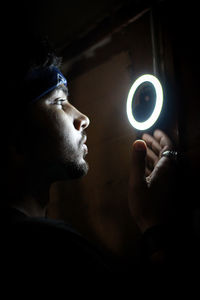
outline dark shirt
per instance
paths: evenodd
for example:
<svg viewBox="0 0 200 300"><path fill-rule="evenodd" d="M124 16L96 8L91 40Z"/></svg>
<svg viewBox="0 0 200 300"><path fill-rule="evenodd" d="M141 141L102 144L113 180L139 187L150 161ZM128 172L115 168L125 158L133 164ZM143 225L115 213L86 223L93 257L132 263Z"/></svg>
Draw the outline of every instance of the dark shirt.
<svg viewBox="0 0 200 300"><path fill-rule="evenodd" d="M1 237L1 252L4 262L9 270L17 269L27 272L38 270L44 272L52 269L55 271L86 273L98 272L129 271L153 266L161 264L165 271L166 268L177 270L188 267L196 268L200 266L200 242L199 234L196 238L186 227L180 226L174 226L171 228L156 226L146 231L142 237L141 258L138 264L131 265L129 260L126 265L117 262L107 254L100 250L68 224L64 222L46 218L38 218L29 217L17 209L11 208L2 208L1 213L2 230Z"/></svg>
<svg viewBox="0 0 200 300"><path fill-rule="evenodd" d="M103 254L91 243L68 224L67 223L46 218L35 218L26 216L25 214L18 210L13 208L5 208L1 212L3 224L3 231L1 241L1 247L3 251L5 260L7 265L13 268L20 268L22 267L28 270L33 269L41 269L46 270L51 268L66 272L91 272L95 271L100 272L110 272L111 270L107 263Z"/></svg>

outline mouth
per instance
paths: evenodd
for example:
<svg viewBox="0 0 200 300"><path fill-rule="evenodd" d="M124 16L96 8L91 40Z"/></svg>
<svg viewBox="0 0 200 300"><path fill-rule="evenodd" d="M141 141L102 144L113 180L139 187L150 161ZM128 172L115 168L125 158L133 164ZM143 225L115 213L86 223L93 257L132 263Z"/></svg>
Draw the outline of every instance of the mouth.
<svg viewBox="0 0 200 300"><path fill-rule="evenodd" d="M85 134L81 142L82 147L84 152L84 157L87 153L88 155L88 148L86 144L85 144L87 140L87 136Z"/></svg>
<svg viewBox="0 0 200 300"><path fill-rule="evenodd" d="M82 141L82 144L85 144L87 140L87 136L85 134Z"/></svg>
<svg viewBox="0 0 200 300"><path fill-rule="evenodd" d="M88 148L86 144L84 144L82 145L84 152L84 156L88 154Z"/></svg>

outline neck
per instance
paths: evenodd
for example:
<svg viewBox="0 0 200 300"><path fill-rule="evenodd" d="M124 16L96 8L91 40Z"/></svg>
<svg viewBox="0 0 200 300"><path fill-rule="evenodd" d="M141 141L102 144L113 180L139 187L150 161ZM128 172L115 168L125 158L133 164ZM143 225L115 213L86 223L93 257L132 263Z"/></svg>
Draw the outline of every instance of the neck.
<svg viewBox="0 0 200 300"><path fill-rule="evenodd" d="M18 173L18 177L14 176L9 182L7 189L8 196L10 200L10 206L14 207L24 213L28 216L33 217L45 217L46 215L47 206L49 202L50 198L49 196L51 183L48 183L40 177L41 178L33 177L38 179L33 181L33 178L21 176Z"/></svg>
<svg viewBox="0 0 200 300"><path fill-rule="evenodd" d="M28 216L33 217L45 217L46 215L47 205L49 202L49 190L44 191L44 190L40 192L42 193L34 194L30 193L23 196L21 201L17 201L16 203L13 202L12 206L18 209L24 213Z"/></svg>

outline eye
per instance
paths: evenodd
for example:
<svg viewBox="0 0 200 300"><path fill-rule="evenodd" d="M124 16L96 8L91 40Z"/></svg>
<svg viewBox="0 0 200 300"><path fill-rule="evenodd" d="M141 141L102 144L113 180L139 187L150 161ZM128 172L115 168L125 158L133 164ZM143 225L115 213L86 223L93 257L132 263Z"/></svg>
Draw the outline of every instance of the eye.
<svg viewBox="0 0 200 300"><path fill-rule="evenodd" d="M63 101L64 102L68 100L64 98L57 98L59 99L55 99L54 104L57 105L63 105Z"/></svg>

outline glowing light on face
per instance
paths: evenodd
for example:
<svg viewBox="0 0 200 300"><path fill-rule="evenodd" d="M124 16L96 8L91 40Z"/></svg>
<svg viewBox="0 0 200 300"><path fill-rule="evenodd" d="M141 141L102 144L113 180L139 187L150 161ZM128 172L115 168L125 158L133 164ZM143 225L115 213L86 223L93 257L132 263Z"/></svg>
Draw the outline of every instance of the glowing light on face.
<svg viewBox="0 0 200 300"><path fill-rule="evenodd" d="M127 100L127 105L126 107L128 119L132 126L137 129L140 130L145 130L151 127L157 120L159 116L162 109L163 101L163 90L161 85L159 81L156 77L152 75L147 74L138 78L133 84L129 92ZM134 100L134 96L137 89L141 84L145 83L146 82L150 82L153 86L155 88L156 96L155 106L153 111L151 115L148 119L143 122L138 122L135 118L133 114L132 108L132 104Z"/></svg>

